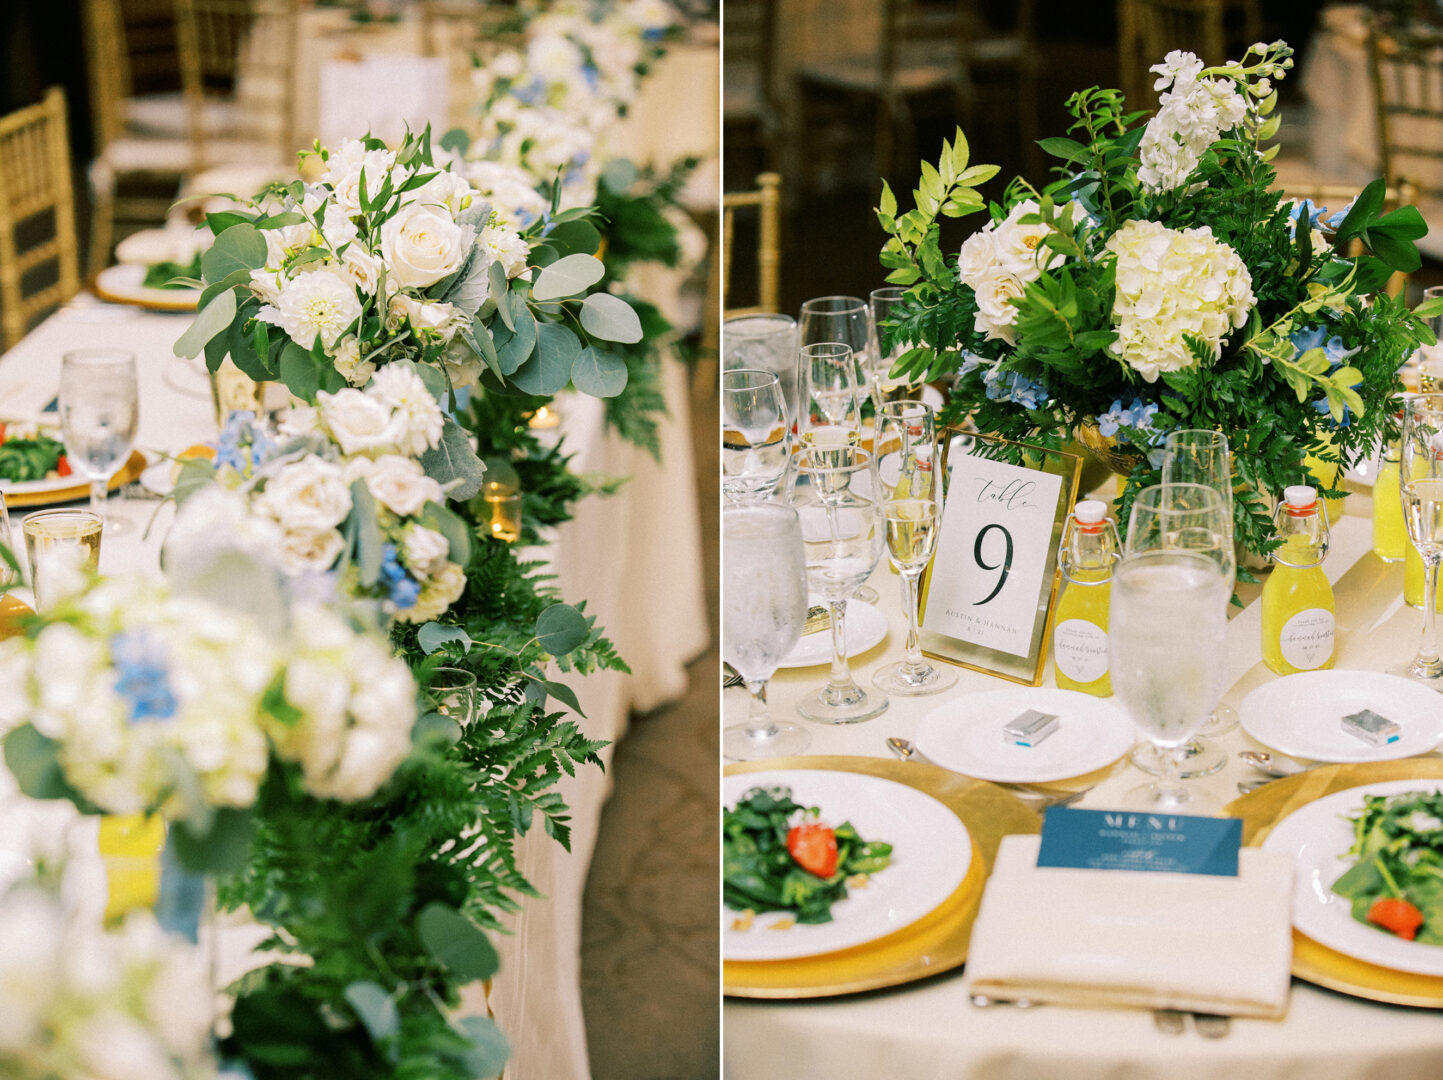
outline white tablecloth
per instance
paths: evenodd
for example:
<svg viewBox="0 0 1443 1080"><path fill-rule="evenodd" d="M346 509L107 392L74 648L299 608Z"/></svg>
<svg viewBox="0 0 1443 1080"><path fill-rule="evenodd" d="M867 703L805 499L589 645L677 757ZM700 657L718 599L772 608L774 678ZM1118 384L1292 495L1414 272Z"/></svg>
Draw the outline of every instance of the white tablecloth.
<svg viewBox="0 0 1443 1080"><path fill-rule="evenodd" d="M599 401L573 398L562 408L565 449L576 454L575 469L634 477L616 496L589 496L576 505L576 520L561 527L540 554L549 559L567 601L585 601L636 673L562 677L576 688L588 717L580 723L590 738L615 739L623 734L630 709L654 707L684 690L684 666L707 642L698 518L690 454L688 402L683 368L668 361L665 377L670 417L663 426L663 465L605 431ZM573 852L569 856L539 828L518 846L522 870L545 897L528 901L510 923L515 933L497 940L503 967L493 985L491 1005L514 1048L508 1080L584 1080L589 1076L579 990L580 902L610 775L588 767L560 787L574 817ZM208 380L200 363L175 359L171 349L190 317L149 313L135 308L81 301L49 319L0 358L0 397L5 417L37 415L55 396L61 355L72 348L100 345L130 349L137 357L141 388L140 448L173 453L216 436ZM173 513L166 506L146 539L139 528L131 537L103 537L101 571L158 571L158 550ZM143 525L158 504L136 500L121 502L115 512ZM12 803L6 815L25 813Z"/></svg>
<svg viewBox="0 0 1443 1080"><path fill-rule="evenodd" d="M969 1004L960 970L907 988L850 998L773 1004L729 999L724 1007L726 1075L734 1080L937 1080L1176 1078L1180 1080L1220 1080L1307 1077L1311 1080L1357 1080L1363 1076L1436 1080L1443 1062L1443 1020L1438 1012L1369 1003L1295 981L1289 1014L1284 1021L1234 1019L1230 1036L1217 1041L1160 1035L1146 1010L1093 1010L1059 1007L978 1009ZM1402 604L1402 564L1387 566L1371 554L1371 505L1367 495L1353 495L1337 528L1325 568L1336 589L1338 668L1378 670L1413 655L1422 615ZM943 701L1012 684L962 669L957 688L932 697L893 698L887 711L872 721L840 728L810 724L813 754L885 755L886 736L913 737L919 719ZM1276 677L1260 661L1260 606L1256 601L1232 619L1227 630L1227 669L1232 687L1224 700L1235 705L1254 688ZM885 641L852 662L857 681L870 689L873 670L900 658L905 630L897 579L883 564L873 576L891 627ZM1218 740L1231 754L1227 768L1212 777L1192 782L1224 804L1237 796L1236 782L1259 775L1236 759L1237 750L1260 747L1238 728ZM822 685L825 666L779 672L768 692L775 715L793 717L798 696ZM1118 769L1077 804L1083 808L1106 808L1146 777L1129 764ZM723 701L728 723L745 718L745 692L732 688Z"/></svg>

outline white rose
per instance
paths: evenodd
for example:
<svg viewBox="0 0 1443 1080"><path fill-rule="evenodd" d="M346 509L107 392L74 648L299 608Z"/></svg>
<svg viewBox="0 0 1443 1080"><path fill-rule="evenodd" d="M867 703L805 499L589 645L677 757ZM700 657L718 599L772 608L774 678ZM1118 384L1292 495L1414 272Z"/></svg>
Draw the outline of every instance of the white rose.
<svg viewBox="0 0 1443 1080"><path fill-rule="evenodd" d="M317 457L307 457L281 468L279 473L268 481L256 503L278 521L287 531L300 530L322 531L339 525L350 513L352 506L351 497L340 467Z"/></svg>
<svg viewBox="0 0 1443 1080"><path fill-rule="evenodd" d="M333 362L337 372L353 386L364 386L376 369L376 365L370 361L361 361L358 338L349 334L337 347L333 358Z"/></svg>
<svg viewBox="0 0 1443 1080"><path fill-rule="evenodd" d="M403 198L406 203L443 207L453 215L466 208L476 193L464 177L448 170L443 169L423 185L404 194Z"/></svg>
<svg viewBox="0 0 1443 1080"><path fill-rule="evenodd" d="M461 596L466 586L466 577L463 568L456 563L447 561L427 580L422 583L422 591L414 606L396 614L400 621L423 623L438 618Z"/></svg>
<svg viewBox="0 0 1443 1080"><path fill-rule="evenodd" d="M450 543L441 533L413 523L405 530L403 547L406 565L417 578L431 576L449 556Z"/></svg>
<svg viewBox="0 0 1443 1080"><path fill-rule="evenodd" d="M958 272L961 282L970 286L988 276L996 269L997 259L996 240L994 231L989 227L972 234L963 244L959 255Z"/></svg>
<svg viewBox="0 0 1443 1080"><path fill-rule="evenodd" d="M278 433L295 438L304 438L317 432L319 428L319 413L315 407L297 403L280 416L277 426ZM343 341L342 348L347 344ZM347 342L355 340L348 338Z"/></svg>
<svg viewBox="0 0 1443 1080"><path fill-rule="evenodd" d="M457 225L448 211L433 206L413 204L402 208L381 227L381 250L391 278L399 287L421 289L436 283L459 268L474 237L470 228Z"/></svg>
<svg viewBox="0 0 1443 1080"><path fill-rule="evenodd" d="M449 303L418 300L404 294L398 294L391 300L388 323L394 330L402 321L409 320L412 330L423 339L449 343L459 328L470 324L470 318L462 311Z"/></svg>
<svg viewBox="0 0 1443 1080"><path fill-rule="evenodd" d="M324 572L330 569L345 548L345 540L337 529L304 529L286 530L283 536L280 551L281 568L288 574L295 575Z"/></svg>
<svg viewBox="0 0 1443 1080"><path fill-rule="evenodd" d="M1015 323L1018 311L1009 301L1014 298L1022 296L1025 288L1022 282L1009 274L997 272L973 284L979 311L974 318L974 329L990 340L1002 340L1010 344L1016 344Z"/></svg>
<svg viewBox="0 0 1443 1080"><path fill-rule="evenodd" d="M377 289L383 265L380 258L366 250L359 241L350 244L341 255L338 269L347 276L353 284L364 292L374 294Z"/></svg>
<svg viewBox="0 0 1443 1080"><path fill-rule="evenodd" d="M391 776L397 767L409 755L411 747L409 733L353 729L346 738L338 761L326 776L307 774L307 787L318 796L346 801L357 801L373 795Z"/></svg>
<svg viewBox="0 0 1443 1080"><path fill-rule="evenodd" d="M395 162L395 154L384 150L365 150L357 139L344 145L340 151L332 151L328 160L328 169L321 179L332 188L336 201L350 217L361 213L361 176L364 171L367 198L371 199L378 195Z"/></svg>
<svg viewBox="0 0 1443 1080"><path fill-rule="evenodd" d="M450 343L441 358L452 388L458 389L469 386L476 382L484 367L482 360L462 339L456 338Z"/></svg>
<svg viewBox="0 0 1443 1080"><path fill-rule="evenodd" d="M389 450L397 445L404 423L385 403L354 388L346 388L332 394L323 391L318 394L319 408L322 421L344 453L348 455Z"/></svg>
<svg viewBox="0 0 1443 1080"><path fill-rule="evenodd" d="M372 495L383 505L400 516L408 517L418 515L427 502L443 503L444 495L439 483L426 475L419 462L411 458L393 455L376 458L365 472L365 482Z"/></svg>
<svg viewBox="0 0 1443 1080"><path fill-rule="evenodd" d="M1001 269L1024 282L1036 280L1042 270L1049 268L1064 258L1058 253L1046 248L1041 243L1053 230L1041 221L1024 224L1018 219L1039 213L1039 206L1035 200L1024 200L1013 207L1004 222L1000 223L995 230L997 256Z"/></svg>

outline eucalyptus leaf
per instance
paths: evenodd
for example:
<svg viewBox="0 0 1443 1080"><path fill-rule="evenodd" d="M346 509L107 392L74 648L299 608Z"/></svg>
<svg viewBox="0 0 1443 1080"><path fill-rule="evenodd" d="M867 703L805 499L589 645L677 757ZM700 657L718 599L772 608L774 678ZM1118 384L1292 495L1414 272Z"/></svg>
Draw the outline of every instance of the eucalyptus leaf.
<svg viewBox="0 0 1443 1080"><path fill-rule="evenodd" d="M626 158L615 158L608 162L602 171L601 179L611 191L619 195L625 195L638 179L639 171L635 163Z"/></svg>
<svg viewBox="0 0 1443 1080"><path fill-rule="evenodd" d="M416 929L427 952L460 980L469 981L490 978L499 969L499 959L490 941L478 927L452 906L438 902L431 902L416 917Z"/></svg>
<svg viewBox="0 0 1443 1080"><path fill-rule="evenodd" d="M377 518L375 501L364 480L357 480L351 485L352 505L351 516L357 527L357 550L356 557L360 584L367 589L374 586L379 579L382 562L383 538Z"/></svg>
<svg viewBox="0 0 1443 1080"><path fill-rule="evenodd" d="M65 779L59 760L60 744L43 735L31 724L26 723L12 730L4 739L4 760L23 794L36 799L62 799L70 797L71 787Z"/></svg>
<svg viewBox="0 0 1443 1080"><path fill-rule="evenodd" d="M175 356L191 359L196 358L210 340L228 329L236 313L237 302L235 290L226 290L221 292L207 305L198 312L195 319L176 342L174 352Z"/></svg>
<svg viewBox="0 0 1443 1080"><path fill-rule="evenodd" d="M488 269L490 288L490 295L496 302L498 315L507 329L514 333L517 329L512 312L507 301L509 287L505 269L499 260L491 262Z"/></svg>
<svg viewBox="0 0 1443 1080"><path fill-rule="evenodd" d="M442 434L438 446L425 452L420 458L420 462L427 475L441 484L446 491L449 500L464 501L479 493L486 468L477 455L469 434L448 417L443 420Z"/></svg>
<svg viewBox="0 0 1443 1080"><path fill-rule="evenodd" d="M546 235L546 244L556 249L559 255L567 255L575 253L592 254L598 251L601 244L601 236L599 230L588 221L580 220L558 224Z"/></svg>
<svg viewBox="0 0 1443 1080"><path fill-rule="evenodd" d="M368 981L358 981L348 984L344 992L345 999L354 1010L374 1042L379 1043L394 1036L399 1030L400 1018L396 1003L390 994L378 984Z"/></svg>
<svg viewBox="0 0 1443 1080"><path fill-rule="evenodd" d="M417 643L428 656L450 642L461 643L468 652L472 644L472 640L463 628L432 621L422 625L417 632Z"/></svg>
<svg viewBox="0 0 1443 1080"><path fill-rule="evenodd" d="M589 345L577 355L571 371L571 382L578 390L599 398L610 398L619 395L626 387L630 375L624 359Z"/></svg>
<svg viewBox="0 0 1443 1080"><path fill-rule="evenodd" d="M498 327L496 339L498 364L504 376L511 376L531 355L537 343L537 323L531 312L523 307L518 314L513 308L511 325L515 327L514 333ZM508 303L498 304L499 311L507 311Z"/></svg>
<svg viewBox="0 0 1443 1080"><path fill-rule="evenodd" d="M222 807L215 810L208 830L201 832L194 829L190 822L184 820L172 823L168 838L181 865L192 872L204 874L219 874L237 871L246 865L255 828L253 810Z"/></svg>
<svg viewBox="0 0 1443 1080"><path fill-rule="evenodd" d="M546 689L551 696L561 701L578 714L584 716L578 698L570 687L563 683L548 680L544 684Z"/></svg>
<svg viewBox="0 0 1443 1080"><path fill-rule="evenodd" d="M446 507L429 501L424 507L419 517L420 524L444 536L449 544L449 558L463 567L467 565L470 559L472 548L471 529L464 519Z"/></svg>
<svg viewBox="0 0 1443 1080"><path fill-rule="evenodd" d="M589 333L599 338L622 343L634 343L640 341L643 335L641 324L636 312L623 300L608 293L601 292L588 295L583 302L580 315L582 326Z"/></svg>
<svg viewBox="0 0 1443 1080"><path fill-rule="evenodd" d="M532 288L532 299L544 301L579 295L602 279L605 273L604 264L593 255L577 253L566 256L541 270Z"/></svg>
<svg viewBox="0 0 1443 1080"><path fill-rule="evenodd" d="M565 388L571 380L573 367L581 351L581 343L572 331L558 323L542 323L537 326L537 343L532 355L511 377L512 384L527 393L537 396L551 396Z"/></svg>
<svg viewBox="0 0 1443 1080"><path fill-rule="evenodd" d="M584 642L589 633L588 621L575 607L562 603L556 603L543 610L537 618L534 631L539 643L544 650L553 656L562 656L572 651Z"/></svg>
<svg viewBox="0 0 1443 1080"><path fill-rule="evenodd" d="M268 250L266 240L254 225L247 223L236 223L217 235L213 244L202 256L202 269L205 279L210 282L218 281L238 270L253 270L263 268L266 263Z"/></svg>
<svg viewBox="0 0 1443 1080"><path fill-rule="evenodd" d="M292 394L304 401L314 403L321 388L321 376L319 368L309 352L292 341L287 341L281 352L279 362L279 376Z"/></svg>
<svg viewBox="0 0 1443 1080"><path fill-rule="evenodd" d="M488 1016L467 1016L458 1020L456 1026L471 1044L463 1056L463 1063L468 1075L480 1080L491 1080L501 1074L509 1058L510 1049L507 1039L495 1022Z"/></svg>
<svg viewBox="0 0 1443 1080"><path fill-rule="evenodd" d="M469 135L463 128L452 128L445 132L439 139L439 146L443 149L463 157L470 146L471 139Z"/></svg>

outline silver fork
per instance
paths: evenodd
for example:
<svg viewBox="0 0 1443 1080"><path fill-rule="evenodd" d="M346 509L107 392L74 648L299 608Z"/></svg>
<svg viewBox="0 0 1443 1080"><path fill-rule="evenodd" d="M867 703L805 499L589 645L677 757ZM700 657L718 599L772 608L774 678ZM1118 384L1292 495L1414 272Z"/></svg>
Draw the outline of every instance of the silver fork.
<svg viewBox="0 0 1443 1080"><path fill-rule="evenodd" d="M1056 807L1067 807L1079 801L1091 790L1091 785L1078 791L1059 794L1052 791L1041 790L1027 785L1003 783L998 785L1013 791L1040 810ZM886 740L889 749L902 760L934 764L910 740L893 736Z"/></svg>

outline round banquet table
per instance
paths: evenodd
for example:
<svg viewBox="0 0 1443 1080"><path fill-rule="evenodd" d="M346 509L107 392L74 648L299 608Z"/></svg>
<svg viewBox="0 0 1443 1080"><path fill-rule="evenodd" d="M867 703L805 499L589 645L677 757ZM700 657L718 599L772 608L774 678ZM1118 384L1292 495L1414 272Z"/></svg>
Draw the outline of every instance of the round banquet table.
<svg viewBox="0 0 1443 1080"><path fill-rule="evenodd" d="M1281 1021L1234 1018L1227 1038L1162 1035L1147 1010L995 1006L983 1009L970 1005L961 969L909 985L855 996L795 1001L725 1000L725 1076L733 1080L1021 1080L1025 1078L1083 1080L1156 1077L1183 1080L1281 1080L1305 1076L1312 1080L1357 1080L1362 1077L1435 1079L1443 1072L1443 1015L1434 1010L1380 1004L1325 990L1294 979L1288 1015ZM1379 670L1413 655L1423 615L1402 603L1403 564L1387 565L1371 554L1371 500L1365 488L1349 496L1324 568L1334 585L1337 615L1337 668ZM954 688L932 696L892 699L888 710L871 721L843 727L805 723L813 736L809 754L885 756L887 736L912 737L922 716L942 703L1016 684L960 668ZM1255 600L1231 618L1227 632L1227 702L1236 706L1248 692L1276 677L1260 661L1260 604ZM898 580L883 560L869 582L879 591L890 629L881 643L851 661L855 678L870 690L872 671L901 657L906 628ZM1244 748L1264 749L1238 727L1217 739L1229 752L1229 765L1212 777L1192 781L1223 804L1237 797L1237 782L1260 775L1235 757ZM767 693L775 716L794 718L798 697L825 682L827 666L779 670ZM1125 759L1076 805L1083 809L1107 808L1146 777ZM723 692L725 721L735 724L746 716L746 694L734 687ZM1043 685L1055 686L1049 661Z"/></svg>
<svg viewBox="0 0 1443 1080"><path fill-rule="evenodd" d="M686 665L707 643L698 515L690 454L688 389L682 365L668 361L662 367L669 415L661 428L662 464L606 430L598 400L573 396L559 403L562 423L558 432L578 471L633 477L614 497L588 496L574 507L576 517L525 557L545 562L568 601L585 600L635 674L603 672L573 683L588 715L577 720L588 738L615 740L623 735L630 710L652 708L682 693ZM518 865L542 894L505 921L513 933L494 937L503 965L485 998L480 984L472 984L465 1008L492 1011L513 1046L507 1080L585 1080L589 1075L580 993L581 901L603 803L610 789L609 771L585 767L558 787L573 813L572 853L568 854L539 828L517 844ZM172 349L191 316L155 313L80 297L45 321L0 358L0 417L26 419L43 415L57 393L60 358L69 349L102 345L129 349L137 356L141 408L137 446L154 457L216 438L216 423L204 365L175 358ZM112 497L112 512L138 525L131 535L102 537L101 572L159 573L158 551L174 514L170 503ZM29 841L55 831L55 809L15 795L7 777L0 778L0 872ZM222 984L251 967L247 947L258 939L252 928L234 927L221 945ZM82 867L82 880L102 890L95 847L80 838L79 855L94 854L96 866ZM96 909L94 896L80 898L83 909ZM11 512L17 538L22 511Z"/></svg>

